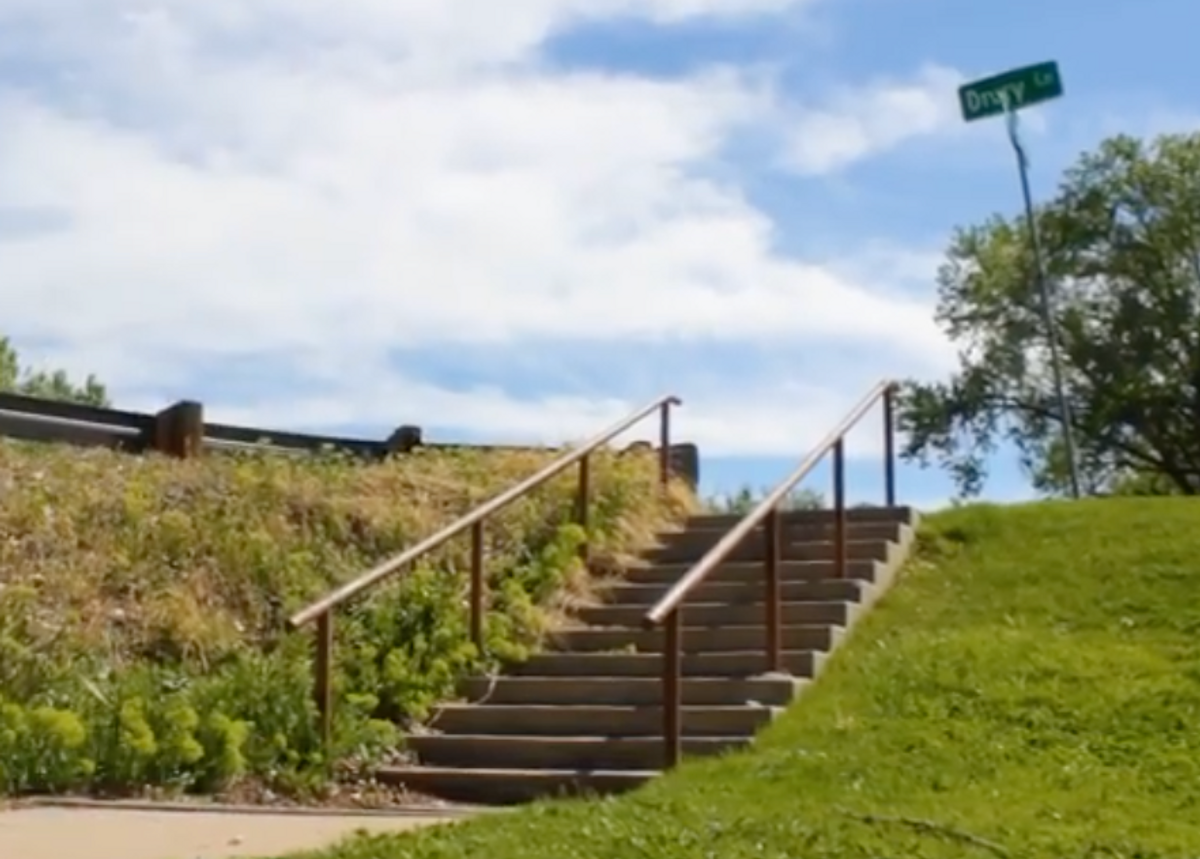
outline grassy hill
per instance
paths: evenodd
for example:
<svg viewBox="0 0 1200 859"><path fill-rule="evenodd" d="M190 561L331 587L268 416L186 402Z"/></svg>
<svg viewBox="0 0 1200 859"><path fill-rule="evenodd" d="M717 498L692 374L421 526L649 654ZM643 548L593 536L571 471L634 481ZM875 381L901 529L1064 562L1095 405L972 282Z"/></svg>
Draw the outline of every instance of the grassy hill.
<svg viewBox="0 0 1200 859"><path fill-rule="evenodd" d="M250 775L284 789L304 788L325 778L311 704L312 637L285 632L284 619L295 609L384 558L397 553L545 465L552 454L535 452L427 451L371 464L330 457L212 456L190 461L0 441L0 795L50 791L126 791L146 784L211 791ZM337 617L337 755L356 759L382 753L396 741L390 719L418 718L481 660L468 640L465 595L468 540L449 544L401 582L385 586ZM486 532L492 612L487 629L489 659L532 647L560 602L588 584L576 558L581 532L572 522L576 482L572 470L489 521ZM691 500L681 495L662 505L653 457L602 455L593 459L590 543L596 556L621 555L683 512Z"/></svg>
<svg viewBox="0 0 1200 859"><path fill-rule="evenodd" d="M1200 856L1200 502L1184 499L1118 499L1005 507L977 506L941 513L925 522L918 557L897 587L858 630L813 691L766 732L756 749L722 759L693 762L636 794L609 801L550 803L414 834L360 840L318 855L324 859L539 859L863 857L1011 857L1147 859Z"/></svg>

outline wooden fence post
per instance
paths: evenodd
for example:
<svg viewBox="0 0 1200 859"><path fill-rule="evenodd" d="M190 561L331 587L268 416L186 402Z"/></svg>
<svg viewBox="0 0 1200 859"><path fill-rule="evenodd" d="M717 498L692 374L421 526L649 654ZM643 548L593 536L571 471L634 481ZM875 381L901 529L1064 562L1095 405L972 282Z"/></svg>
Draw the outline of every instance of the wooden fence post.
<svg viewBox="0 0 1200 859"><path fill-rule="evenodd" d="M421 428L417 426L404 425L397 428L384 443L384 455L400 454L407 453L422 444L422 435Z"/></svg>
<svg viewBox="0 0 1200 859"><path fill-rule="evenodd" d="M150 448L160 453L177 458L187 459L197 456L202 452L204 432L203 407L199 402L185 400L178 402L156 414L153 419Z"/></svg>
<svg viewBox="0 0 1200 859"><path fill-rule="evenodd" d="M670 465L673 476L683 480L694 492L698 488L700 473L700 455L697 445L690 443L678 443L672 445L669 452Z"/></svg>
<svg viewBox="0 0 1200 859"><path fill-rule="evenodd" d="M694 492L699 485L700 467L700 457L698 446L692 443L677 443L669 446L668 455L670 470L673 477L682 479ZM658 453L661 449L646 441L634 441L618 453L622 455L638 452L651 452Z"/></svg>

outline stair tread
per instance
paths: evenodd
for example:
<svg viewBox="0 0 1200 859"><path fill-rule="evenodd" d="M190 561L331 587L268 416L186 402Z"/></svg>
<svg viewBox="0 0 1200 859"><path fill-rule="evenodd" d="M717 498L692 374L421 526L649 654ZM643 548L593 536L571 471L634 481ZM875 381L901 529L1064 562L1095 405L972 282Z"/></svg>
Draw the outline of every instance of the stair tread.
<svg viewBox="0 0 1200 859"><path fill-rule="evenodd" d="M518 742L539 745L595 746L600 745L639 745L658 747L664 743L661 735L634 736L624 735L611 736L599 734L569 735L517 734L463 733L451 734L413 734L406 739L410 743L416 745L431 743L498 744L508 747ZM747 743L753 739L749 736L687 734L683 737L684 743L695 745L706 743L727 745Z"/></svg>
<svg viewBox="0 0 1200 859"><path fill-rule="evenodd" d="M631 780L640 778L645 779L657 777L662 773L657 769L637 770L611 769L531 768L497 767L461 767L414 764L410 765L393 764L379 767L376 772L383 775L450 775L468 778L472 777L498 779L502 778L541 779L550 779L577 776L602 776Z"/></svg>
<svg viewBox="0 0 1200 859"><path fill-rule="evenodd" d="M833 547L839 542L831 537L800 537L784 540L789 545L816 546L824 546ZM710 535L719 535L725 532L718 531L695 530L661 533L657 538L660 543L668 541L672 541L697 534ZM895 542L884 537L847 534L846 544L877 544ZM745 540L748 542L762 536L763 532L758 528ZM781 533L786 539L792 533L792 529L784 529Z"/></svg>
<svg viewBox="0 0 1200 859"><path fill-rule="evenodd" d="M718 587L722 590L743 589L765 589L765 580L761 577L742 579L709 579L697 586L698 589ZM600 583L605 588L654 588L665 589L674 585L676 581L660 581L641 578L636 579L618 578ZM856 585L861 585L863 580L850 578L842 579L820 578L805 579L790 577L785 579L781 579L781 583L797 588L806 586L811 587L826 587L830 582L843 581ZM656 569L657 565L635 569L640 572ZM680 578L689 567L681 564L679 571Z"/></svg>
<svg viewBox="0 0 1200 859"><path fill-rule="evenodd" d="M697 557L693 559L678 559L662 560L646 556L626 562L623 567L630 569L663 568L663 567L687 569L695 566L707 551L696 550ZM780 557L780 563L795 567L804 566L816 570L820 570L833 566L836 561L832 558L802 558ZM752 567L761 569L765 566L763 558L739 558L734 556L720 562L716 567ZM851 564L884 563L884 559L874 558L860 558L848 557L847 562ZM650 555L663 549L676 548L674 544L663 544L646 550ZM798 547L808 545L803 543L786 543L783 548Z"/></svg>
<svg viewBox="0 0 1200 859"><path fill-rule="evenodd" d="M842 580L857 581L869 573L877 573L888 566L888 560L881 558L857 558L847 557L847 576L837 577L835 560L801 560L784 557L780 562L779 572L782 581L814 584L822 582ZM623 574L615 578L615 582L640 583L654 583L669 582L674 584L701 559L697 556L674 560L656 561L647 560L625 565ZM763 582L763 560L730 560L717 565L703 584L721 584L755 582Z"/></svg>
<svg viewBox="0 0 1200 859"><path fill-rule="evenodd" d="M599 684L612 684L662 685L662 678L655 676L614 677L599 676L563 677L559 676L517 675L498 675L494 677L483 675L478 675L469 679L475 682L532 684L539 683L560 685L566 683ZM757 675L746 677L730 677L720 676L704 677L688 676L681 679L684 683L697 685L704 684L733 684L749 682L801 682L805 679L782 673ZM629 654L625 656L646 656L662 660L657 654Z"/></svg>
<svg viewBox="0 0 1200 859"><path fill-rule="evenodd" d="M660 678L663 655L653 642L644 642L642 650L572 650L552 651L532 656L528 660L507 666L505 676L513 677L586 678L608 677L613 678ZM734 640L734 649L684 650L682 668L684 677L741 682L776 676L767 671L767 658L760 643ZM786 677L810 679L818 671L826 655L838 644L841 627L824 642L797 640L794 631L783 632L785 642L793 645L780 653ZM601 641L600 646L614 646L628 640L628 636L617 636L613 641ZM762 629L755 629L752 638L761 638Z"/></svg>
<svg viewBox="0 0 1200 859"><path fill-rule="evenodd" d="M706 610L735 606L739 608L752 607L765 607L765 600L732 603L725 601L699 602L687 602L683 609L685 616L687 611ZM818 606L848 604L855 604L851 601L843 599L812 599L808 600L781 600L780 606ZM647 611L651 608L643 603L633 602L603 602L580 607L580 610L589 610L609 608L634 609L643 609ZM707 627L712 625L699 624L697 625Z"/></svg>
<svg viewBox="0 0 1200 859"><path fill-rule="evenodd" d="M556 796L598 793L611 794L637 789L662 774L658 769L560 766L541 768L518 766L452 766L423 764L419 765L393 765L376 769L375 776L383 783L399 784L410 790L448 799L454 802L453 808L488 808L525 803L536 799Z"/></svg>
<svg viewBox="0 0 1200 859"><path fill-rule="evenodd" d="M767 604L763 602L689 602L680 607L685 623L690 620L692 625L715 631L732 624L755 626L761 620L765 625ZM795 623L848 625L852 620L860 602L841 599L780 601L779 610L784 620ZM576 618L582 623L594 626L607 626L614 623L626 626L642 623L651 607L644 603L606 603L581 607L575 610Z"/></svg>
<svg viewBox="0 0 1200 859"><path fill-rule="evenodd" d="M614 705L570 704L560 705L538 704L501 704L457 702L439 705L437 710L468 710L485 712L491 710L501 711L524 710L534 710L548 712L562 712L617 715L661 710L661 705ZM690 704L681 706L682 711L721 714L766 709L781 710L784 708L761 705L740 704L736 705L699 705ZM436 728L436 718L431 721L430 727Z"/></svg>
<svg viewBox="0 0 1200 859"><path fill-rule="evenodd" d="M670 569L685 572L696 565L695 561L674 560L660 561L642 557L627 561L622 565L625 570ZM823 568L833 564L833 559L780 559L780 565L818 567ZM717 570L724 567L753 568L761 571L765 565L763 560L728 559L717 565ZM847 558L848 562L864 563L870 560L882 564L882 559ZM824 580L815 576L811 581L816 582ZM807 581L803 579L794 579L794 581Z"/></svg>
<svg viewBox="0 0 1200 859"><path fill-rule="evenodd" d="M685 602L682 609L685 621L689 613L720 611L723 608L732 609L736 608L740 611L767 611L767 603L760 600L741 602ZM598 602L588 606L582 606L576 609L576 614L581 615L610 608L625 612L637 611L643 613L649 612L652 607L643 602ZM833 606L858 606L853 600L780 600L779 605L781 609L797 609ZM707 624L702 622L689 625L709 629L728 626L717 621ZM821 624L821 620L809 620L803 622L810 625ZM752 626L756 624L733 624L740 626Z"/></svg>
<svg viewBox="0 0 1200 859"><path fill-rule="evenodd" d="M908 505L880 505L863 507L845 507L846 521L861 522L907 522L913 518L914 508ZM719 526L727 529L734 526L745 517L741 514L713 513L702 513L689 516L686 521L686 528L705 528ZM784 510L779 513L782 522L814 523L832 521L834 517L834 510L829 507L810 510Z"/></svg>
<svg viewBox="0 0 1200 859"><path fill-rule="evenodd" d="M532 655L530 659L574 657L583 659L596 657L627 656L639 656L661 658L661 652L621 651L581 651L563 650L561 651L547 651ZM561 630L560 632L601 631L615 634L642 632L641 627L613 626L588 626ZM727 657L740 656L757 656L763 654L763 648L743 649L711 652ZM784 630L805 629L809 628L823 630L828 628L843 629L839 624L785 624L780 628ZM723 630L749 630L757 632L762 630L762 625L738 625L717 627ZM784 654L823 653L820 648L790 648L784 650ZM689 626L681 628L685 631L689 630L704 631L714 627L694 627Z"/></svg>

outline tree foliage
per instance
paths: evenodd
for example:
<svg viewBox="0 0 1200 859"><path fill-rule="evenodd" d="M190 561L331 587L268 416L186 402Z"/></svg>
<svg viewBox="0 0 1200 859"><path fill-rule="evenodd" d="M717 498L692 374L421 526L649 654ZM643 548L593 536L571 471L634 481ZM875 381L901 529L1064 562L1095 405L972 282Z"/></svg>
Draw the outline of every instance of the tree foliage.
<svg viewBox="0 0 1200 859"><path fill-rule="evenodd" d="M1149 143L1124 135L1108 139L1067 171L1055 196L1036 212L1045 250L1081 476L1088 492L1118 491L1200 493L1200 134L1162 136ZM938 277L937 321L959 349L959 367L949 380L930 384L911 381L905 386L900 409L901 428L907 433L904 457L925 464L935 460L950 468L963 495L977 494L985 477L985 459L1001 440L1015 443L1037 489L1054 494L1065 489L1067 470L1033 263L1023 219L997 217L955 233Z"/></svg>
<svg viewBox="0 0 1200 859"><path fill-rule="evenodd" d="M22 365L18 353L7 338L0 337L0 392L16 393L59 401L65 401L98 406L108 406L107 389L92 375L88 375L80 385L73 382L64 370L45 371L33 369Z"/></svg>

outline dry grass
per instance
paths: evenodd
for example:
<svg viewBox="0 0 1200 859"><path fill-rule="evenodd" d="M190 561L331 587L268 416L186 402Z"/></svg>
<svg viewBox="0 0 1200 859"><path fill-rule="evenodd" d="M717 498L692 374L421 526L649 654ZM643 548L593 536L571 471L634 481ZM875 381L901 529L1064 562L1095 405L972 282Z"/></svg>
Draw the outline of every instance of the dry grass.
<svg viewBox="0 0 1200 859"><path fill-rule="evenodd" d="M549 462L548 453L471 451L419 454L367 465L336 459L217 456L190 462L48 446L0 443L0 550L0 583L5 593L37 594L23 602L30 642L41 646L101 647L119 659L151 656L208 659L229 649L277 636L284 615L371 565L406 548ZM650 463L607 456L595 463L593 485L602 515L593 542L600 554L618 555L646 541L688 503L681 492L671 508L656 504ZM518 558L529 541L568 519L575 479L567 474L500 513L488 526L489 556L494 567ZM466 539L459 539L429 556L429 566L461 570L466 562ZM574 590L586 590L587 578L573 574L565 582Z"/></svg>

